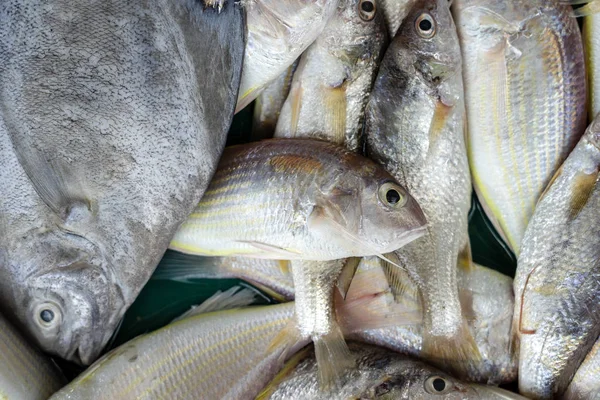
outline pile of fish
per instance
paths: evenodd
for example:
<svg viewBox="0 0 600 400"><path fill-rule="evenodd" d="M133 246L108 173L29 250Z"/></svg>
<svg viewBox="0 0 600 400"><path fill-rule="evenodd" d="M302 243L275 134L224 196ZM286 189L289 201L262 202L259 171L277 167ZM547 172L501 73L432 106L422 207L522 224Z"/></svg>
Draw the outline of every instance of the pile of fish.
<svg viewBox="0 0 600 400"><path fill-rule="evenodd" d="M0 399L371 399L600 399L600 0L158 0L154 1L6 0L0 1L0 274ZM241 278L279 301L278 305L254 306L257 290L237 287L218 293L164 327L104 352L124 315L151 277L156 280ZM518 259L515 280L473 262L468 228L473 189L499 236ZM253 142L224 148L234 114L254 104ZM49 356L77 363L87 369L69 383ZM172 256L155 270L168 248Z"/></svg>

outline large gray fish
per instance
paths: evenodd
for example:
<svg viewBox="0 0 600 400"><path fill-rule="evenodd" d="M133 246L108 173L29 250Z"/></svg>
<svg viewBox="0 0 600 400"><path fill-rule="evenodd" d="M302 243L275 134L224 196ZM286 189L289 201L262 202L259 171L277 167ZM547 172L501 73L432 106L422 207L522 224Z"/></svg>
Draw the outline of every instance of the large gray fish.
<svg viewBox="0 0 600 400"><path fill-rule="evenodd" d="M298 259L324 261L369 255L380 255L400 247L422 235L426 222L418 204L384 169L368 159L328 142L306 139L272 139L254 143L229 147L225 151L210 185L194 212L180 228L171 242L171 248L186 253L201 255L236 256L271 259Z"/></svg>
<svg viewBox="0 0 600 400"><path fill-rule="evenodd" d="M387 40L386 28L382 12L378 9L376 0L340 0L340 4L335 14L331 17L322 33L301 57L297 72L294 77L290 93L282 109L274 137L316 138L343 145L351 151L356 152L362 144L360 138L365 108ZM296 297L296 311L298 327L301 332L313 338L317 360L320 365L320 379L324 387L338 380L344 369L354 365L334 316L333 297L335 284L346 262L342 260L326 261L293 260L291 264L295 286L299 292L306 295Z"/></svg>
<svg viewBox="0 0 600 400"><path fill-rule="evenodd" d="M537 201L552 177L584 132L586 124L586 76L581 35L576 19L571 16L572 6L559 4L561 0L454 0L453 7L463 55L465 94L468 125L468 151L474 186L487 215L518 257L524 233Z"/></svg>
<svg viewBox="0 0 600 400"><path fill-rule="evenodd" d="M345 377L345 384L334 392L322 392L317 385L317 365L315 357L310 350L303 351L288 362L284 368L256 399L268 399L338 400L353 399L445 399L468 400L472 399L493 400L526 399L521 396L503 389L460 381L435 368L392 352L376 347L351 343L350 348L357 355L358 369L350 372Z"/></svg>
<svg viewBox="0 0 600 400"><path fill-rule="evenodd" d="M583 399L592 400L596 400L600 399L600 339L598 339L592 349L587 355L582 363L577 370L567 389L562 397L566 400L578 400Z"/></svg>
<svg viewBox="0 0 600 400"><path fill-rule="evenodd" d="M537 399L549 399L563 393L580 364L600 334L600 236L600 114L591 125L555 176L539 201L524 238L514 284L516 302L513 326L520 340L519 379L519 392Z"/></svg>
<svg viewBox="0 0 600 400"><path fill-rule="evenodd" d="M364 111L384 50L387 45L387 35L383 15L375 0L340 0L340 5L323 32L301 57L299 66L293 80L290 93L282 109L275 134L276 137L312 137L344 145L353 152L361 147L360 135L364 116Z"/></svg>
<svg viewBox="0 0 600 400"><path fill-rule="evenodd" d="M0 314L0 399L7 400L45 400L65 384L65 379L51 360L41 354L38 350L33 348L21 334Z"/></svg>
<svg viewBox="0 0 600 400"><path fill-rule="evenodd" d="M243 0L242 3L246 10L248 34L239 96L236 111L240 111L253 101L261 92L261 90L283 73L321 33L338 6L338 0Z"/></svg>
<svg viewBox="0 0 600 400"><path fill-rule="evenodd" d="M78 400L93 399L166 398L177 399L253 399L280 369L285 358L309 343L310 338L298 336L292 348L272 345L273 341L281 334L294 318L294 303L290 303L199 314L208 311L222 309L226 303L229 308L242 306L253 299L243 292L234 293L230 291L217 295L195 310L187 317L154 332L134 339L109 353L52 398ZM345 301L338 301L337 307L342 327L346 332L390 324L413 323L419 316L413 312L397 314L389 308L394 306L393 299L381 293L367 289L360 298L348 296ZM368 287L369 282L362 282Z"/></svg>
<svg viewBox="0 0 600 400"><path fill-rule="evenodd" d="M468 237L468 214L471 203L471 184L464 137L465 115L459 42L447 0L427 0L416 3L405 19L384 58L366 112L366 144L368 155L383 166L414 196L422 208L428 222L427 233L420 239L413 242L396 252L399 263L407 269L421 290L425 309L422 353L449 365L459 377L479 357L477 348L469 331L460 304L457 283L457 263L460 258L471 259Z"/></svg>
<svg viewBox="0 0 600 400"><path fill-rule="evenodd" d="M292 82L299 60L298 60L289 67L275 80L264 89L255 101L251 140L254 141L273 137L282 108L286 100L290 90Z"/></svg>
<svg viewBox="0 0 600 400"><path fill-rule="evenodd" d="M514 307L513 284L512 279L490 269L475 264L471 269L460 268L458 276L459 293L466 309L469 326L482 358L467 371L467 380L495 384L514 382L517 376L517 361L512 352L511 324ZM294 298L294 286L289 261L282 262L273 260L254 260L246 258L224 257L194 257L178 255L174 253L166 257L152 279L161 279L185 280L193 278L242 278L281 300L290 300ZM350 335L354 339L385 347L406 354L422 358L423 328L421 324L405 326L388 326L383 328L366 330ZM370 292L384 292L390 290L386 275L379 259L372 257L362 258L346 296L358 298L365 296ZM404 275L401 285L403 289L401 295L396 297L394 310L423 312L417 287L412 280ZM369 282L370 286L363 288L359 282Z"/></svg>
<svg viewBox="0 0 600 400"><path fill-rule="evenodd" d="M2 274L0 293L2 307L45 351L85 365L96 359L126 310L151 275L176 230L198 202L215 169L231 122L240 79L244 45L244 10L227 0L220 12L191 0L128 1L9 0L0 2L0 153L3 194L0 198L0 255Z"/></svg>

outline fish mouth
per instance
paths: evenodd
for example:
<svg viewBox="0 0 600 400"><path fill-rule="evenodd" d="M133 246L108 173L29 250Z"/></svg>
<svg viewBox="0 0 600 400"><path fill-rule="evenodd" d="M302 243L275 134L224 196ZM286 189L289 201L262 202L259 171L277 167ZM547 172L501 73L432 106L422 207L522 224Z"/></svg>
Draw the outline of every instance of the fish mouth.
<svg viewBox="0 0 600 400"><path fill-rule="evenodd" d="M426 224L419 227L403 232L397 236L396 245L401 245L397 248L392 250L393 251L398 249L423 236L426 234L428 226Z"/></svg>

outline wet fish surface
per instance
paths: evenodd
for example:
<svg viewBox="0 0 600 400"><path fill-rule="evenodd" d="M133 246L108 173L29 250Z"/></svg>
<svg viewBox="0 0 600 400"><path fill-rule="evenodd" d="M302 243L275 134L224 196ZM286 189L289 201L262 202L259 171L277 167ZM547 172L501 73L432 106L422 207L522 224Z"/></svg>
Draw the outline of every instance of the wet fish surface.
<svg viewBox="0 0 600 400"><path fill-rule="evenodd" d="M341 0L338 8L327 24L324 31L302 56L292 84L290 93L282 109L275 135L277 137L311 137L345 145L350 151L357 151L362 145L360 138L365 107L387 42L387 34L383 15L376 0Z"/></svg>
<svg viewBox="0 0 600 400"><path fill-rule="evenodd" d="M262 89L272 82L286 70L322 32L329 19L338 7L338 0L247 0L243 2L246 12L248 34L240 90L236 112L244 108L249 104L261 93Z"/></svg>
<svg viewBox="0 0 600 400"><path fill-rule="evenodd" d="M394 38L402 22L408 13L410 9L418 0L379 0L378 3L384 14L389 35Z"/></svg>
<svg viewBox="0 0 600 400"><path fill-rule="evenodd" d="M521 396L499 388L470 383L462 382L441 371L420 362L386 350L370 346L351 343L350 348L357 355L358 369L348 374L344 386L334 392L324 392L319 389L317 382L317 367L313 352L308 351L290 361L283 370L257 399L351 399L355 398L408 399L484 399L488 400L513 399L526 399Z"/></svg>
<svg viewBox="0 0 600 400"><path fill-rule="evenodd" d="M3 167L0 174L4 194L0 200L0 261L3 278L0 282L1 309L22 328L44 351L81 364L89 364L97 358L123 315L151 275L176 229L198 202L216 167L232 118L240 82L245 36L243 9L227 0L220 12L193 1L120 2L14 0L0 3L0 157Z"/></svg>
<svg viewBox="0 0 600 400"><path fill-rule="evenodd" d="M368 155L387 169L415 198L422 208L428 223L427 234L395 252L398 261L411 275L421 290L424 306L423 352L448 365L458 374L464 373L470 362L475 362L479 357L478 351L467 327L459 299L457 283L457 261L466 257L468 269L471 255L468 239L468 214L471 202L471 184L464 138L464 123L465 115L461 69L461 54L455 26L446 0L430 0L415 3L405 19L384 58L366 113L366 147Z"/></svg>
<svg viewBox="0 0 600 400"><path fill-rule="evenodd" d="M600 112L600 1L595 0L586 6L576 11L586 14L583 25L583 37L585 50L586 62L588 77L589 92L590 96L588 113L591 118Z"/></svg>
<svg viewBox="0 0 600 400"><path fill-rule="evenodd" d="M53 362L39 351L31 346L23 336L0 314L0 398L8 400L45 400L62 387L66 382L58 368Z"/></svg>
<svg viewBox="0 0 600 400"><path fill-rule="evenodd" d="M598 378L600 375L600 340L597 340L595 344L577 370L562 398L566 400L574 400L585 399L596 400L600 398L600 381Z"/></svg>
<svg viewBox="0 0 600 400"><path fill-rule="evenodd" d="M325 261L355 256L376 255L401 246L423 234L424 217L416 201L386 172L372 161L327 142L305 139L272 139L254 143L226 148L209 188L194 212L178 231L171 244L172 249L190 254L282 259L297 259Z"/></svg>
<svg viewBox="0 0 600 400"><path fill-rule="evenodd" d="M572 8L555 0L456 0L452 5L463 53L465 96L467 110L469 159L474 186L487 215L513 251L518 256L525 231L537 201L552 177L576 144L586 128L586 76L581 35L576 19L571 16Z"/></svg>
<svg viewBox="0 0 600 400"><path fill-rule="evenodd" d="M576 147L559 170L540 200L526 232L514 282L515 308L513 326L520 340L519 374L519 391L525 395L537 399L547 399L562 395L576 371L600 334L600 245L600 219L597 211L600 206L600 118L596 117Z"/></svg>

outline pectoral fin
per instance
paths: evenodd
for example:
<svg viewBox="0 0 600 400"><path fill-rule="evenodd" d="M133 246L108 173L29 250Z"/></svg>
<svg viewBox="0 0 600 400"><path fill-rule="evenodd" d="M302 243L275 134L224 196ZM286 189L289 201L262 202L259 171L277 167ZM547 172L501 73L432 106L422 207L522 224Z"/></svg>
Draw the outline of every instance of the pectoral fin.
<svg viewBox="0 0 600 400"><path fill-rule="evenodd" d="M241 240L236 242L240 243L247 244L258 249L264 251L265 255L270 256L274 258L288 259L297 258L301 253L297 251L285 249L277 246L261 242L255 241L245 241Z"/></svg>

